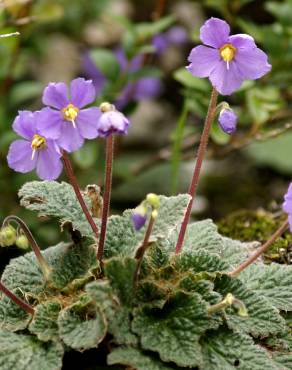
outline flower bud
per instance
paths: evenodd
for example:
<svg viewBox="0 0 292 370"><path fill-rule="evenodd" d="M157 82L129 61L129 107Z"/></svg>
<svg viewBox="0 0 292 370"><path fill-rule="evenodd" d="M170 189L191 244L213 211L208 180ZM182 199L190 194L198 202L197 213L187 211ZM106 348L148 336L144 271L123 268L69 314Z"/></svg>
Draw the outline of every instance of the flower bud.
<svg viewBox="0 0 292 370"><path fill-rule="evenodd" d="M12 245L15 244L16 238L16 230L10 225L3 227L0 232L0 245L3 247L7 247Z"/></svg>
<svg viewBox="0 0 292 370"><path fill-rule="evenodd" d="M111 135L111 134L115 134L126 135L128 131L128 128L130 124L129 120L120 112L115 109L114 105L107 103L103 103L99 106L102 113L99 119L97 124L97 128L99 136L103 137L107 137Z"/></svg>
<svg viewBox="0 0 292 370"><path fill-rule="evenodd" d="M292 233L292 182L291 182L288 188L287 192L284 197L283 210L288 214L288 218L290 230Z"/></svg>
<svg viewBox="0 0 292 370"><path fill-rule="evenodd" d="M29 243L27 237L24 235L20 235L16 240L16 242L15 243L18 248L23 250L27 250L29 247Z"/></svg>
<svg viewBox="0 0 292 370"><path fill-rule="evenodd" d="M219 116L219 125L224 132L230 135L234 133L236 130L237 120L237 116L231 108L225 108L225 107L220 111Z"/></svg>
<svg viewBox="0 0 292 370"><path fill-rule="evenodd" d="M104 102L100 104L100 108L99 106L101 112L103 113L111 111L114 111L115 109L114 105L113 105L108 102Z"/></svg>
<svg viewBox="0 0 292 370"><path fill-rule="evenodd" d="M146 198L146 200L150 206L154 209L158 209L160 205L160 201L159 197L155 194L153 193L149 193Z"/></svg>
<svg viewBox="0 0 292 370"><path fill-rule="evenodd" d="M134 225L135 230L137 231L141 229L145 224L147 219L146 211L147 212L143 201L143 203L141 204L133 211L132 216L132 221Z"/></svg>

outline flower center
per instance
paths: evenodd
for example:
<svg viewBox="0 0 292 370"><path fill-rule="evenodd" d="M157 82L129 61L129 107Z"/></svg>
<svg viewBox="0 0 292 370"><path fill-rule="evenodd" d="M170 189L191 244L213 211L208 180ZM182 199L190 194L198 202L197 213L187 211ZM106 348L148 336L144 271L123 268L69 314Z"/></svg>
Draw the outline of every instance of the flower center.
<svg viewBox="0 0 292 370"><path fill-rule="evenodd" d="M78 114L79 110L79 109L72 104L71 103L66 106L66 107L62 109L63 116L66 121L68 121L72 122L73 126L76 127L75 120Z"/></svg>
<svg viewBox="0 0 292 370"><path fill-rule="evenodd" d="M46 139L43 137L37 134L36 133L33 137L31 144L32 151L32 155L31 159L33 160L35 156L36 151L39 150L44 149L46 146Z"/></svg>
<svg viewBox="0 0 292 370"><path fill-rule="evenodd" d="M220 50L220 54L222 58L226 63L227 61L227 69L229 69L229 62L233 60L235 56L237 49L231 44L225 44L218 50Z"/></svg>

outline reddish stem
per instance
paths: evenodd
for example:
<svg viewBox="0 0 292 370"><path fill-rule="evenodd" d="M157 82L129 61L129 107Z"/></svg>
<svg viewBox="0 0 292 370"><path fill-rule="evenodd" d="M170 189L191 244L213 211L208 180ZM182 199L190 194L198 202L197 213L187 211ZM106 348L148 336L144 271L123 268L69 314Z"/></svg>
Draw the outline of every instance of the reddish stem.
<svg viewBox="0 0 292 370"><path fill-rule="evenodd" d="M20 307L28 313L32 315L34 314L34 310L32 306L31 306L23 300L17 296L12 292L0 281L0 291L1 291L9 298Z"/></svg>
<svg viewBox="0 0 292 370"><path fill-rule="evenodd" d="M217 103L218 93L215 88L213 88L208 109L207 115L205 120L204 127L201 137L199 146L197 154L197 158L191 183L189 188L188 193L191 197L191 199L188 205L181 227L176 247L176 253L180 253L182 248L185 235L187 227L189 221L194 200L196 195L200 173L202 164L205 154L208 142L210 129L215 116Z"/></svg>
<svg viewBox="0 0 292 370"><path fill-rule="evenodd" d="M114 138L112 134L106 140L106 163L105 174L104 191L103 202L102 217L99 244L97 252L97 260L102 261L104 249L105 240L106 236L107 222L109 212L110 204L111 191L112 181L112 171L114 151Z"/></svg>
<svg viewBox="0 0 292 370"><path fill-rule="evenodd" d="M68 155L66 151L63 151L63 160L65 171L70 182L73 188L79 203L87 219L87 220L91 227L93 232L95 234L97 241L99 237L99 231L94 221L92 216L89 211L87 206L81 194L77 180L75 175Z"/></svg>
<svg viewBox="0 0 292 370"><path fill-rule="evenodd" d="M10 215L5 218L2 225L3 226L7 225L11 221L16 222L21 228L27 238L32 249L35 254L41 268L45 277L45 279L47 279L51 270L51 269L48 263L42 254L40 249L37 243L25 222L18 217L14 215Z"/></svg>
<svg viewBox="0 0 292 370"><path fill-rule="evenodd" d="M228 273L229 276L233 276L237 275L245 269L251 264L256 261L256 259L264 253L274 242L274 241L284 233L288 227L288 220L286 220L277 230L270 238L269 240L260 247L245 261L232 271Z"/></svg>

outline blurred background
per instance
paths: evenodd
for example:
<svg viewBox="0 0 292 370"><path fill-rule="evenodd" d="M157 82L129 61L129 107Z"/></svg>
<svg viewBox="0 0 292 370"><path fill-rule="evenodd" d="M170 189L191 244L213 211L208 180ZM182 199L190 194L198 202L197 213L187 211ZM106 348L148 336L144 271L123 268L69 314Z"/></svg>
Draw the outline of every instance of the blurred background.
<svg viewBox="0 0 292 370"><path fill-rule="evenodd" d="M78 76L93 79L97 93L97 104L107 100L115 103L132 121L128 136L117 138L113 190L112 213L119 213L125 208L135 207L148 192L168 195L187 191L194 163L194 157L209 99L210 87L208 80L192 77L185 69L190 49L199 43L199 28L211 16L223 18L232 26L232 33L249 33L268 55L273 68L269 74L260 80L246 82L239 91L226 99L239 116L238 131L231 137L221 132L215 121L212 130L211 139L193 215L195 219L211 217L220 225L221 232L244 239L265 239L265 234L257 234L257 221L265 216L269 227L279 214L280 206L292 174L292 0L274 1L246 0L136 0L0 0L0 34L19 31L21 36L0 39L0 221L8 214L15 214L25 219L43 248L60 240L58 223L38 219L36 215L19 207L17 191L25 182L37 179L33 173L25 175L14 172L7 167L6 157L9 145L16 136L10 128L18 110L42 108L41 97L43 89L49 81L69 81ZM83 148L71 156L81 188L90 183L103 184L104 140L87 141ZM253 236L246 233L253 225ZM12 249L8 255L21 253ZM234 228L230 232L230 222Z"/></svg>

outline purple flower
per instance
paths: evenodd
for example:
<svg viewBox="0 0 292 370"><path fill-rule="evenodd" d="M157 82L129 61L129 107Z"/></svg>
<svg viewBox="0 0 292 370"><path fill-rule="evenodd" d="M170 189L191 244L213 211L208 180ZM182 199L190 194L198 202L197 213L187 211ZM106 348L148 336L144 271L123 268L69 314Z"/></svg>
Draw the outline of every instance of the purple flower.
<svg viewBox="0 0 292 370"><path fill-rule="evenodd" d="M120 112L116 110L114 106L108 103L101 103L100 109L102 113L98 121L98 128L97 126L99 136L103 137L107 137L112 134L118 134L123 135L127 134L129 125L130 123L128 119Z"/></svg>
<svg viewBox="0 0 292 370"><path fill-rule="evenodd" d="M174 45L181 45L187 42L187 38L188 39L186 30L183 27L179 26L176 26L172 27L167 31L163 33L160 33L154 36L152 40L152 43L157 53L158 54L162 54L169 46Z"/></svg>
<svg viewBox="0 0 292 370"><path fill-rule="evenodd" d="M288 215L288 219L291 233L292 231L292 181L289 186L288 190L284 197L283 209Z"/></svg>
<svg viewBox="0 0 292 370"><path fill-rule="evenodd" d="M41 115L41 112L20 111L13 124L13 128L15 132L25 139L15 140L10 146L7 158L9 167L18 172L25 173L29 172L35 169L39 177L43 180L53 180L59 177L62 171L61 154L59 148L54 140L47 136L45 130L39 129L39 119Z"/></svg>
<svg viewBox="0 0 292 370"><path fill-rule="evenodd" d="M43 95L43 103L55 109L48 108L43 111L39 125L46 132L53 138L56 138L59 146L69 152L79 149L83 144L85 139L92 139L98 137L97 126L97 122L100 116L100 112L99 108L95 107L85 109L81 109L94 101L96 96L95 89L91 80L86 80L82 78L77 78L72 81L70 87L70 95L67 87L64 83L50 83L45 89Z"/></svg>
<svg viewBox="0 0 292 370"><path fill-rule="evenodd" d="M133 212L132 217L132 221L134 225L135 230L137 231L139 230L145 225L147 218L145 214L143 216L141 213L137 212Z"/></svg>
<svg viewBox="0 0 292 370"><path fill-rule="evenodd" d="M138 101L150 99L155 97L161 92L161 83L159 79L154 77L143 77L135 81L130 82L125 86L116 100L115 104L118 109L122 109L132 101ZM142 67L143 59L143 54L139 54L130 60L127 57L123 49L119 47L115 52L116 57L122 73L129 74L136 72ZM97 93L100 93L106 83L106 78L99 69L95 66L94 61L90 58L89 54L85 54L83 64L84 72L87 77L92 79Z"/></svg>
<svg viewBox="0 0 292 370"><path fill-rule="evenodd" d="M232 134L236 131L237 117L237 116L231 108L224 108L220 111L219 118L219 124L221 128L224 132L228 134Z"/></svg>
<svg viewBox="0 0 292 370"><path fill-rule="evenodd" d="M209 77L212 84L218 91L221 95L230 95L240 87L244 80L253 80L261 77L270 71L271 67L267 60L267 55L257 47L252 37L245 34L240 34L229 36L230 32L230 26L224 21L217 18L211 18L200 28L200 39L205 44L193 48L188 59L191 64L187 68L194 76L201 77Z"/></svg>

